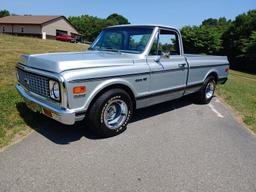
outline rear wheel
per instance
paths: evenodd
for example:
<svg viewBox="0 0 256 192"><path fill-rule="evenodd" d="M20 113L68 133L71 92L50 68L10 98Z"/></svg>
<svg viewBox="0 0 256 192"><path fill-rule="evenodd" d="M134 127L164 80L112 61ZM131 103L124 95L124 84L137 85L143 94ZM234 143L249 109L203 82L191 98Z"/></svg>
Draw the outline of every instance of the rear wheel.
<svg viewBox="0 0 256 192"><path fill-rule="evenodd" d="M132 116L133 112L133 106L131 98L124 90L120 89L111 89L99 96L90 108L88 116L91 128L99 135L102 137L108 137L116 135L124 131L128 123Z"/></svg>
<svg viewBox="0 0 256 192"><path fill-rule="evenodd" d="M207 77L203 85L199 91L194 94L194 98L196 102L197 103L204 104L208 104L211 100L213 98L216 86L216 81L214 76L210 76L208 77Z"/></svg>

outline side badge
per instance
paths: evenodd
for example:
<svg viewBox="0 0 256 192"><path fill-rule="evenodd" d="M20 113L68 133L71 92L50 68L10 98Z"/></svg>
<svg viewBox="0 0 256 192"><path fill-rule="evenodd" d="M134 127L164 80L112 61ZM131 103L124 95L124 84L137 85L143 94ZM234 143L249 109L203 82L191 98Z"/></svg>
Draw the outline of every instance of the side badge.
<svg viewBox="0 0 256 192"><path fill-rule="evenodd" d="M146 76L145 78L136 79L135 82L139 82L146 81L147 80Z"/></svg>

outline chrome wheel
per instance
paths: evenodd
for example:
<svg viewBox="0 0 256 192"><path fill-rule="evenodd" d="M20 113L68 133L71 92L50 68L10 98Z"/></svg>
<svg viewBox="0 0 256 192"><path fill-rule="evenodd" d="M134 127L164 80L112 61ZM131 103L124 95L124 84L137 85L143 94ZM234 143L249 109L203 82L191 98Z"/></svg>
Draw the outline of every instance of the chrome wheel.
<svg viewBox="0 0 256 192"><path fill-rule="evenodd" d="M116 100L113 100L109 103L107 105L104 110L104 122L106 126L110 129L117 129L121 127L127 118L128 114L128 107L126 103L122 100L118 99L114 99Z"/></svg>
<svg viewBox="0 0 256 192"><path fill-rule="evenodd" d="M206 87L205 94L206 99L209 99L213 97L215 88L215 84L214 81L210 81L207 85Z"/></svg>

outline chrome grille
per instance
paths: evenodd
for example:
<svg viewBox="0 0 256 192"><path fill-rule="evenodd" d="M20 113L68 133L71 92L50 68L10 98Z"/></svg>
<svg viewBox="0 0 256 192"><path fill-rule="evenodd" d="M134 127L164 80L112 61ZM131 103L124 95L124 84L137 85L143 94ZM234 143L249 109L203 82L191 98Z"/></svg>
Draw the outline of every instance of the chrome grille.
<svg viewBox="0 0 256 192"><path fill-rule="evenodd" d="M49 78L35 74L24 71L20 69L17 69L17 73L19 82L28 90L32 92L45 97L49 97L49 82L48 84Z"/></svg>

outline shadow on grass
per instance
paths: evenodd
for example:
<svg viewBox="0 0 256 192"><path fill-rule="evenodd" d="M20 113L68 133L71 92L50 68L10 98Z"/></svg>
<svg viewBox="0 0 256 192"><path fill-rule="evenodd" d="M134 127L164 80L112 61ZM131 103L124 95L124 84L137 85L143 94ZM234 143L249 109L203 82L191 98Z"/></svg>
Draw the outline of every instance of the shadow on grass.
<svg viewBox="0 0 256 192"><path fill-rule="evenodd" d="M79 140L83 137L93 140L102 139L95 134L94 134L89 127L84 121L78 122L74 125L70 126L71 125L64 125L58 122L46 117L41 114L33 112L27 108L25 102L21 102L16 105L21 117L25 122L29 126L36 131L53 142L57 144L65 145L75 141ZM131 123L138 121L144 120L148 118L180 108L193 104L188 97L184 97L179 99L152 106L147 108L136 110L133 118Z"/></svg>

